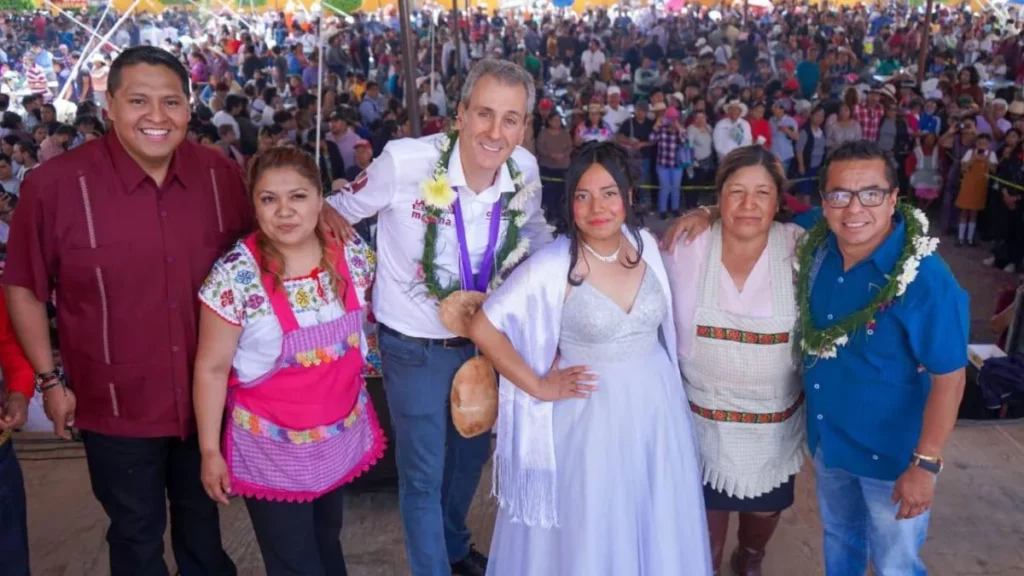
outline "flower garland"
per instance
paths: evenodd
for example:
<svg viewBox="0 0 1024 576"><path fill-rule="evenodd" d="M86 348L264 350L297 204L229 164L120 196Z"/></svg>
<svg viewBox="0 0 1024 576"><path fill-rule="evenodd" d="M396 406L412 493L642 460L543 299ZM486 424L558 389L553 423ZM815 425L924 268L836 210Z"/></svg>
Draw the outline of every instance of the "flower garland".
<svg viewBox="0 0 1024 576"><path fill-rule="evenodd" d="M448 180L448 165L458 138L458 131L451 131L440 140L441 155L434 167L432 177L421 185L425 207L425 217L426 229L424 237L424 246L420 264L427 295L438 302L452 293L461 289L461 282L457 279L443 286L440 280L436 261L439 222L445 213L450 211L457 197ZM524 176L510 157L505 164L513 180L515 191L501 195L502 217L506 217L508 221L505 237L495 253L495 273L488 287L489 291L498 287L518 264L526 258L529 248L529 239L521 234L527 219L525 208L528 201L540 187L538 181L526 185Z"/></svg>
<svg viewBox="0 0 1024 576"><path fill-rule="evenodd" d="M876 315L891 305L894 300L904 294L917 275L921 260L933 253L937 247L939 239L926 236L929 224L926 214L910 205L901 204L896 208L904 218L906 229L906 237L902 251L893 271L888 277L888 281L867 307L846 317L843 321L823 329L815 328L810 311L809 301L811 276L819 250L826 240L829 230L827 222L823 220L807 231L801 242L794 265L797 273L797 295L802 336L801 343L804 353L826 359L837 357L839 347L845 346L849 341L851 333L862 326L867 326L868 334L872 334Z"/></svg>

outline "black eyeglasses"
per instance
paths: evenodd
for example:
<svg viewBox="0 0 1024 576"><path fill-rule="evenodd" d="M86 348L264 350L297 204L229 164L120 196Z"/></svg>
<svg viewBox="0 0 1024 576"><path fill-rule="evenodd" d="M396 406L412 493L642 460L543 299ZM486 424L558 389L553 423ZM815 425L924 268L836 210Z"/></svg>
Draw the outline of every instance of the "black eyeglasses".
<svg viewBox="0 0 1024 576"><path fill-rule="evenodd" d="M880 206L890 194L891 190L880 188L867 188L856 191L837 189L822 193L823 200L832 208L844 208L849 206L854 196L856 196L862 207L870 208Z"/></svg>

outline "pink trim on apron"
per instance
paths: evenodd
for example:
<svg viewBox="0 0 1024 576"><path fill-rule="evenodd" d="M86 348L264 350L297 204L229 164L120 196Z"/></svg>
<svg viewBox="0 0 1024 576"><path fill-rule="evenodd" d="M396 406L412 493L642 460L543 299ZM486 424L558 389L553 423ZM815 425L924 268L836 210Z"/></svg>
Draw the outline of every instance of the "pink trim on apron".
<svg viewBox="0 0 1024 576"><path fill-rule="evenodd" d="M233 373L230 381L223 449L235 493L248 497L291 502L308 501L351 481L366 471L381 458L386 447L386 440L361 375L363 361L360 349L361 313L351 280L344 297L347 313L336 320L305 328L299 326L284 290L276 288L273 276L263 273L261 280L283 332L282 350L273 369L256 380L242 383ZM341 277L350 278L342 249L336 266ZM244 241L259 263L254 235ZM315 416L308 419L305 409Z"/></svg>

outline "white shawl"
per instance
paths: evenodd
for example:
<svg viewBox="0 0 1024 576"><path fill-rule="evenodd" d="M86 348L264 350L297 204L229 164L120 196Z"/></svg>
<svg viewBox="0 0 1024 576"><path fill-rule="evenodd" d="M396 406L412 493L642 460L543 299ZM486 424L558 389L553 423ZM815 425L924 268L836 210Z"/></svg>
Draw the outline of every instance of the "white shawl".
<svg viewBox="0 0 1024 576"><path fill-rule="evenodd" d="M491 491L512 521L547 528L557 526L556 469L552 419L554 403L537 400L502 376L500 380L496 447ZM563 235L532 255L484 302L483 310L493 325L506 335L527 364L539 375L546 374L555 358L560 335L562 312L570 263L569 240ZM673 364L677 365L677 345L668 279L654 236L641 230L644 247L642 256L649 269L655 274L666 297L666 313L661 324L662 342ZM632 244L634 239L624 226L623 231ZM675 372L678 385L682 386L681 377Z"/></svg>

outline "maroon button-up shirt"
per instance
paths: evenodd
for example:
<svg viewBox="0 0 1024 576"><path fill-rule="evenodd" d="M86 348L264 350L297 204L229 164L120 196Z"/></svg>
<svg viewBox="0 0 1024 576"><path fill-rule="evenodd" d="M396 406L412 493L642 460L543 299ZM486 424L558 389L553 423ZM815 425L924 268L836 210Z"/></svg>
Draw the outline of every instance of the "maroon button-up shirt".
<svg viewBox="0 0 1024 576"><path fill-rule="evenodd" d="M77 396L76 425L81 429L127 437L186 436L195 430L190 386L197 343L198 306L196 294L216 259L238 238L253 227L252 207L238 165L214 151L185 141L176 151L164 184L160 188L125 151L114 133L60 155L26 178L10 233L4 284L29 288L44 302L55 288L61 353L68 379Z"/></svg>

